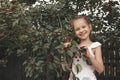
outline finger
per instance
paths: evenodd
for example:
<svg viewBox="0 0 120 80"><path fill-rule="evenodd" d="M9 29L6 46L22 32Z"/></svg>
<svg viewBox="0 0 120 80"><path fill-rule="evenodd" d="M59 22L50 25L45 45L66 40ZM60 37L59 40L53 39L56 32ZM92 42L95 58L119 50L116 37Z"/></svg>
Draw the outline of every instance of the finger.
<svg viewBox="0 0 120 80"><path fill-rule="evenodd" d="M90 55L89 51L87 49L86 51L86 57L89 57Z"/></svg>

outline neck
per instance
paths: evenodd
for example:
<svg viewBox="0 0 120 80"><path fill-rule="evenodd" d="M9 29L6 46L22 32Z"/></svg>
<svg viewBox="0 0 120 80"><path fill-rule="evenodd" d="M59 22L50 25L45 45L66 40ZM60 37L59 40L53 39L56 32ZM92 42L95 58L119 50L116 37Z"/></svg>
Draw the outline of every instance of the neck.
<svg viewBox="0 0 120 80"><path fill-rule="evenodd" d="M87 45L92 43L93 42L89 39L91 38L86 38L88 39L81 40L80 43L81 44Z"/></svg>

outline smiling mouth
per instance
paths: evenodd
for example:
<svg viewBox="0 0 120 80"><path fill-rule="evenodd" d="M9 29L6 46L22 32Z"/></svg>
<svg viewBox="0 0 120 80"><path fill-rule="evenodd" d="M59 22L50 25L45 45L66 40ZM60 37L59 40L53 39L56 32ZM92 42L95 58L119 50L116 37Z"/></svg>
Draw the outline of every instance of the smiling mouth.
<svg viewBox="0 0 120 80"><path fill-rule="evenodd" d="M82 37L86 34L80 34L81 38Z"/></svg>
<svg viewBox="0 0 120 80"><path fill-rule="evenodd" d="M83 31L80 35L80 36L84 36L86 33L86 31Z"/></svg>

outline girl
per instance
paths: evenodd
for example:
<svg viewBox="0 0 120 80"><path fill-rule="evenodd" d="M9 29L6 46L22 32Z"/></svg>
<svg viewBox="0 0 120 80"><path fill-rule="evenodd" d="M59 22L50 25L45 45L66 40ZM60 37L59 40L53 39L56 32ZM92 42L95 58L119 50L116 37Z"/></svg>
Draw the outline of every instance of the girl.
<svg viewBox="0 0 120 80"><path fill-rule="evenodd" d="M90 22L86 17L87 16L76 16L75 18L71 20L70 24L73 28L76 36L80 39L80 44L79 42L78 48L80 48L84 46L84 47L86 50L86 55L85 55L87 59L92 63L90 64L88 64L82 57L78 56L73 58L72 68L72 72L70 74L69 80L73 80L73 76L74 74L76 78L77 77L80 80L97 80L95 76L94 71L95 69L98 73L102 73L104 70L104 66L102 58L101 45L101 43L97 42L92 42L90 38L91 33L92 29L92 26ZM77 69L76 71L76 67L77 65ZM80 54L82 54L81 52Z"/></svg>

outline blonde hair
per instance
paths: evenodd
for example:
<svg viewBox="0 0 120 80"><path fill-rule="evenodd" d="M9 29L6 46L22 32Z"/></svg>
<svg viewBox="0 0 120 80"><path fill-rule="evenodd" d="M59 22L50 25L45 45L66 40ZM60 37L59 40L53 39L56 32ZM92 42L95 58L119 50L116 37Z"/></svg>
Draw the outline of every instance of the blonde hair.
<svg viewBox="0 0 120 80"><path fill-rule="evenodd" d="M88 24L91 24L90 18L89 20L88 17L84 15L76 15L72 20L71 19L69 23L71 27L74 27L74 21L80 19L82 19L83 17L84 21L85 19Z"/></svg>

